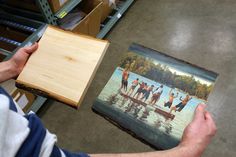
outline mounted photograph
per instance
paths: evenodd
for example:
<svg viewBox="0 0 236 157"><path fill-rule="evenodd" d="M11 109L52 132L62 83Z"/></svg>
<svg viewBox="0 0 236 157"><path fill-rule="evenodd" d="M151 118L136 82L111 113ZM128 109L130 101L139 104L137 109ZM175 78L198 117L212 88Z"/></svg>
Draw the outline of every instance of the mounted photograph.
<svg viewBox="0 0 236 157"><path fill-rule="evenodd" d="M216 73L209 71L186 62L172 57L160 52L153 50L137 44L132 44L127 52L122 58L119 65L115 70L110 79L98 97L92 108L102 115L131 133L135 136L154 146L155 147L164 149L173 147L177 145L181 139L185 127L191 122L196 106L202 103L206 104L208 96L212 90L217 77Z"/></svg>

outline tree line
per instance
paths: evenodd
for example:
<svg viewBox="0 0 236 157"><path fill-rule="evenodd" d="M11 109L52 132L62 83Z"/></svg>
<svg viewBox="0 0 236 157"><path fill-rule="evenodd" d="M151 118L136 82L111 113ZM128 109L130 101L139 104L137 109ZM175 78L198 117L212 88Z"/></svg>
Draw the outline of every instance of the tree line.
<svg viewBox="0 0 236 157"><path fill-rule="evenodd" d="M128 52L122 59L119 66L123 68L127 68L128 70L140 75L144 77L146 77L152 80L166 85L172 88L176 88L180 89L184 92L191 94L189 95L194 95L202 99L207 100L207 98L209 94L213 87L213 85L202 84L201 82L195 79L193 75L191 76L183 75L179 75L175 73L171 72L167 65L159 64L154 64L154 60L143 56L132 53L133 52Z"/></svg>

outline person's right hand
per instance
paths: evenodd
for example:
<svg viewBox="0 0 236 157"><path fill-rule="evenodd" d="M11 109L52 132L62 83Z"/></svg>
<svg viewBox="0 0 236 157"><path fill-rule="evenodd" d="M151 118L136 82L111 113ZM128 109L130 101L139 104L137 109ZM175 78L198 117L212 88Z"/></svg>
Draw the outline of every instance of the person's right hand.
<svg viewBox="0 0 236 157"><path fill-rule="evenodd" d="M188 149L188 151L190 151L196 154L198 155L196 156L201 156L201 155L207 146L210 142L212 138L216 133L216 126L212 117L209 112L208 113L205 109L206 105L202 104L199 104L195 111L195 116L193 120L186 128L183 135L181 144L180 145Z"/></svg>

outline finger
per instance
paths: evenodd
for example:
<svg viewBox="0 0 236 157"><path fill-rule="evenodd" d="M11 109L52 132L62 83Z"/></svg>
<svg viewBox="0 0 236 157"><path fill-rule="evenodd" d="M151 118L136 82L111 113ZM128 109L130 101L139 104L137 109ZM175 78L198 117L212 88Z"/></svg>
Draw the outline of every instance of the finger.
<svg viewBox="0 0 236 157"><path fill-rule="evenodd" d="M29 54L31 54L37 50L38 48L38 43L34 43L33 45L29 46L23 48L23 51Z"/></svg>
<svg viewBox="0 0 236 157"><path fill-rule="evenodd" d="M200 121L205 120L205 111L206 105L204 104L199 104L196 109L195 112L194 121Z"/></svg>
<svg viewBox="0 0 236 157"><path fill-rule="evenodd" d="M206 121L211 130L212 135L215 135L216 131L217 130L216 125L214 121L214 120L209 112L205 112L205 115Z"/></svg>

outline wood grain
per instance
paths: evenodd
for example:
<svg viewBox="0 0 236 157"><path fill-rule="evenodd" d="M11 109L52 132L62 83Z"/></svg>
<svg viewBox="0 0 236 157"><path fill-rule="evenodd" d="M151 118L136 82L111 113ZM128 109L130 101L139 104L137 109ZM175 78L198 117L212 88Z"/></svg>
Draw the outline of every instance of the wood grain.
<svg viewBox="0 0 236 157"><path fill-rule="evenodd" d="M74 34L70 32L65 31L49 26L46 30L44 34L39 43L39 47L37 51L31 56L27 63L25 67L15 82L21 87L29 89L30 87L34 91L38 91L49 94L48 96L56 99L70 105L74 107L78 107L81 103L86 92L91 82L102 59L109 45L107 41L97 39L81 35Z"/></svg>

